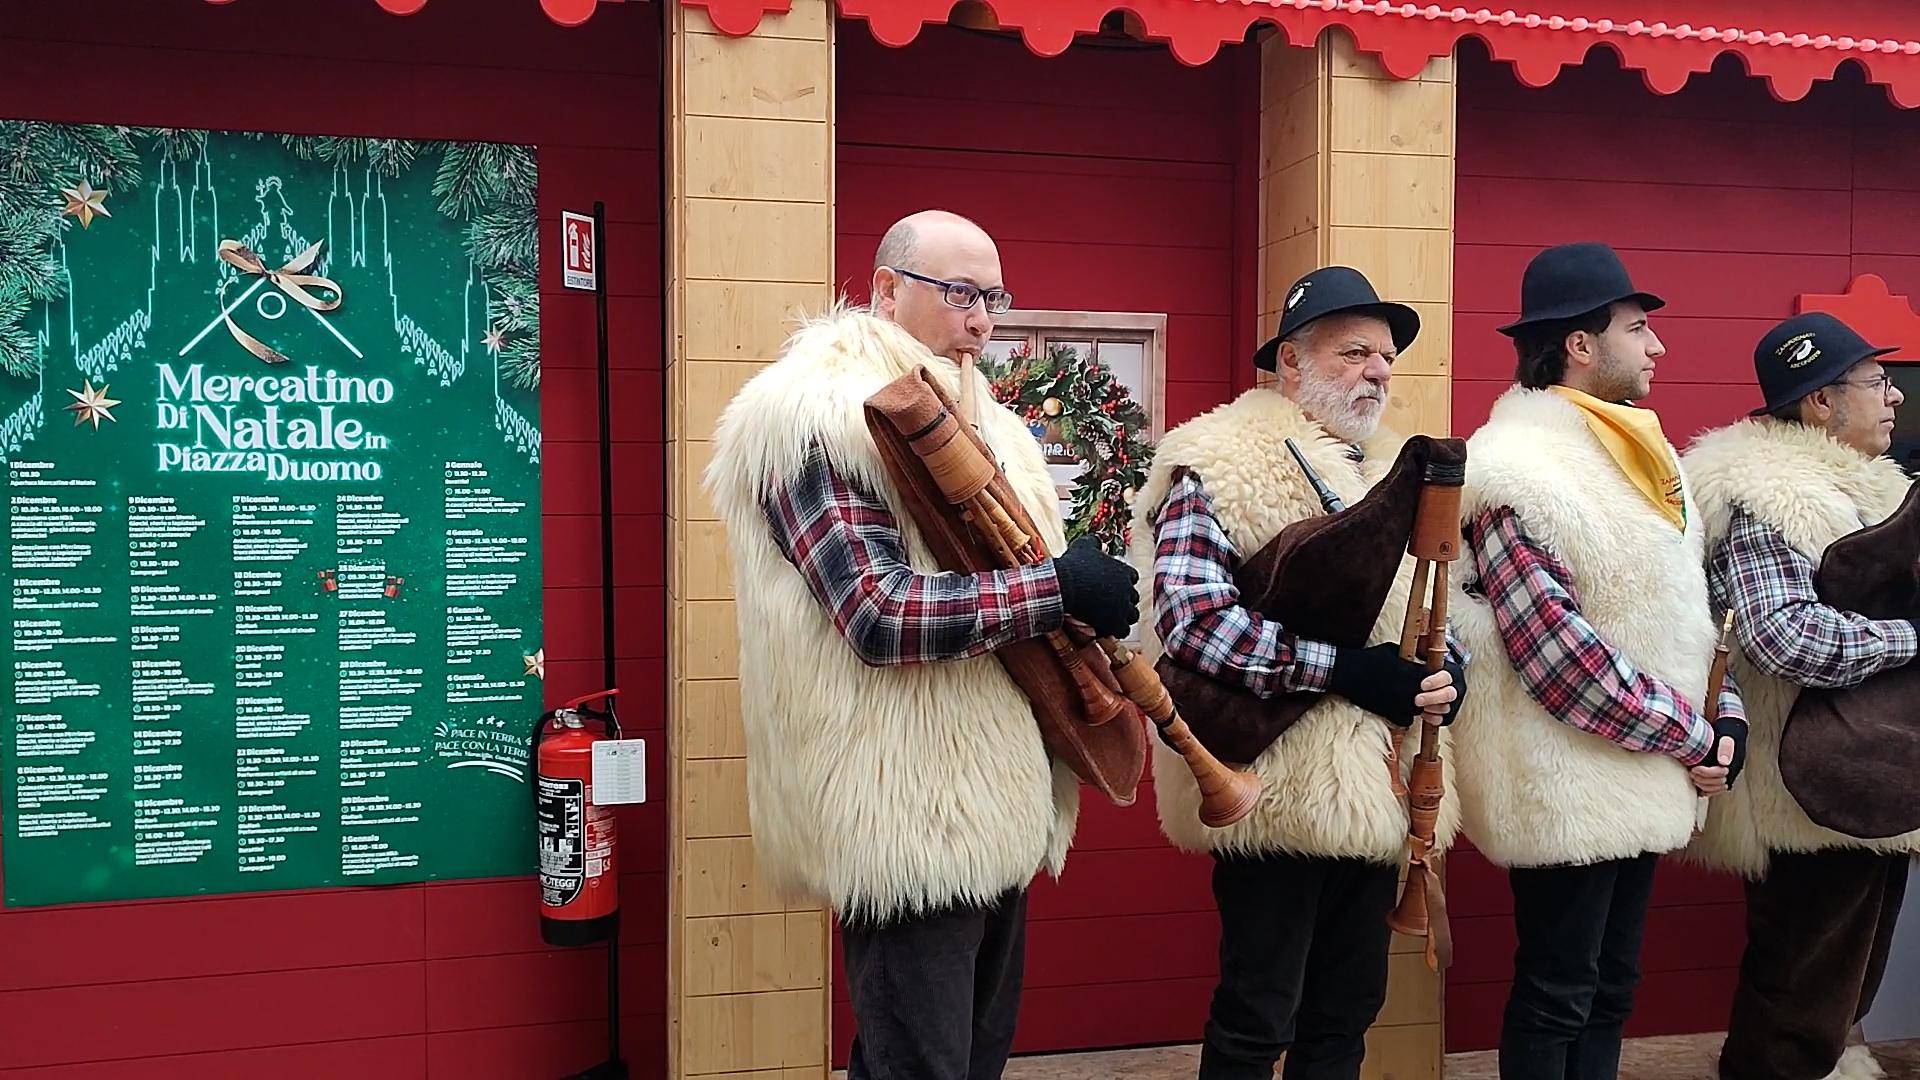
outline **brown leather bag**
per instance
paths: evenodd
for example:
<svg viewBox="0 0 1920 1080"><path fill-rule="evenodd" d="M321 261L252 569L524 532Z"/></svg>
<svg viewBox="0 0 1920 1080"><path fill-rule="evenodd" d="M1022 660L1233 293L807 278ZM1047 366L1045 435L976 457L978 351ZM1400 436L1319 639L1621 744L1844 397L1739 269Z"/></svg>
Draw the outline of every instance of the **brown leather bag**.
<svg viewBox="0 0 1920 1080"><path fill-rule="evenodd" d="M1286 527L1237 569L1234 576L1243 607L1299 636L1344 647L1365 646L1408 549L1427 462L1462 465L1466 456L1465 441L1417 435L1406 441L1386 476L1357 503L1336 513L1303 519ZM1262 700L1239 686L1182 668L1163 655L1155 668L1195 735L1224 762L1250 763L1324 695L1306 690Z"/></svg>
<svg viewBox="0 0 1920 1080"><path fill-rule="evenodd" d="M1781 777L1788 791L1816 824L1861 839L1885 838L1920 829L1920 682L1920 664L1909 664L1882 672L1851 688L1802 690L1787 720L1778 754ZM1910 490L1899 509L1884 522L1849 534L1827 548L1814 579L1818 595L1828 605L1878 619L1905 619L1920 613L1920 486Z"/></svg>

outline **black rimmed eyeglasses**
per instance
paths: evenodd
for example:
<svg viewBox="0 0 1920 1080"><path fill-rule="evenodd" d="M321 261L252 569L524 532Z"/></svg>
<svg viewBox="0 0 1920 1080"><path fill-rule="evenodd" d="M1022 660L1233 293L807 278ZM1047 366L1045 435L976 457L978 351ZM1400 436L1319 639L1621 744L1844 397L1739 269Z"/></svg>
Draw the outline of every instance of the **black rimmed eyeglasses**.
<svg viewBox="0 0 1920 1080"><path fill-rule="evenodd" d="M1872 390L1877 390L1882 397L1884 403L1891 404L1893 396L1894 384L1890 374L1884 372L1879 375L1870 378L1857 380L1847 379L1835 380L1835 385L1858 386Z"/></svg>
<svg viewBox="0 0 1920 1080"><path fill-rule="evenodd" d="M913 272L896 266L888 266L890 270L905 277L942 288L944 302L954 308L965 310L970 309L984 297L987 312L994 314L1003 314L1012 307L1013 295L1002 287L984 290L972 283L948 281Z"/></svg>

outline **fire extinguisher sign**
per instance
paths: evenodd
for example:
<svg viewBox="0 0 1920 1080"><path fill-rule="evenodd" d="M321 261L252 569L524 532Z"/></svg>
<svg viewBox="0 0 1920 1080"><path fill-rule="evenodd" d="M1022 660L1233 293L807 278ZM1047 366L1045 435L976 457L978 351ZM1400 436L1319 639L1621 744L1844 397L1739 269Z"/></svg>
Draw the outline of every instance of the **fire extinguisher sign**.
<svg viewBox="0 0 1920 1080"><path fill-rule="evenodd" d="M562 211L563 286L569 288L591 291L597 289L597 277L595 220L590 216L570 211Z"/></svg>

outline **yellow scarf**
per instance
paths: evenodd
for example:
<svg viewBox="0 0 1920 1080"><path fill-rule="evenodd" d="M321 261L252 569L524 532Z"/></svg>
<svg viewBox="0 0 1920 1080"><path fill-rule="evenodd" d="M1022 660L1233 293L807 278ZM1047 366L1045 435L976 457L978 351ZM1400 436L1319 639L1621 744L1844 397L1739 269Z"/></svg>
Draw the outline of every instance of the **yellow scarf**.
<svg viewBox="0 0 1920 1080"><path fill-rule="evenodd" d="M1605 401L1566 386L1556 385L1549 388L1581 410L1588 427L1630 481L1676 528L1685 529L1686 513L1678 464L1666 441L1657 415L1654 411Z"/></svg>

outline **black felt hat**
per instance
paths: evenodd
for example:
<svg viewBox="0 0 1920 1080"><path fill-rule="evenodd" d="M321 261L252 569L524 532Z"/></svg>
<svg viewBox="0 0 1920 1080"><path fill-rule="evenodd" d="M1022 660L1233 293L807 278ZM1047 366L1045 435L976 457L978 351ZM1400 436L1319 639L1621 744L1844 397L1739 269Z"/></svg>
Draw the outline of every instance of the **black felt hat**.
<svg viewBox="0 0 1920 1080"><path fill-rule="evenodd" d="M1595 242L1580 242L1551 247L1538 253L1527 266L1521 284L1521 315L1516 321L1497 329L1510 336L1530 325L1573 318L1623 300L1635 300L1648 313L1666 305L1664 299L1634 287L1621 258L1607 245Z"/></svg>
<svg viewBox="0 0 1920 1080"><path fill-rule="evenodd" d="M1280 341L1303 327L1325 316L1342 313L1374 315L1387 321L1396 351L1405 351L1417 336L1421 324L1417 312L1403 304L1382 301L1367 278L1357 270L1343 266L1330 266L1315 270L1294 282L1287 292L1277 334L1256 352L1254 361L1257 368L1275 371Z"/></svg>
<svg viewBox="0 0 1920 1080"><path fill-rule="evenodd" d="M1824 312L1813 312L1795 316L1775 326L1761 340L1754 353L1755 372L1766 403L1749 415L1757 416L1775 412L1840 379L1850 368L1864 360L1897 351L1897 347L1874 347L1838 318Z"/></svg>

